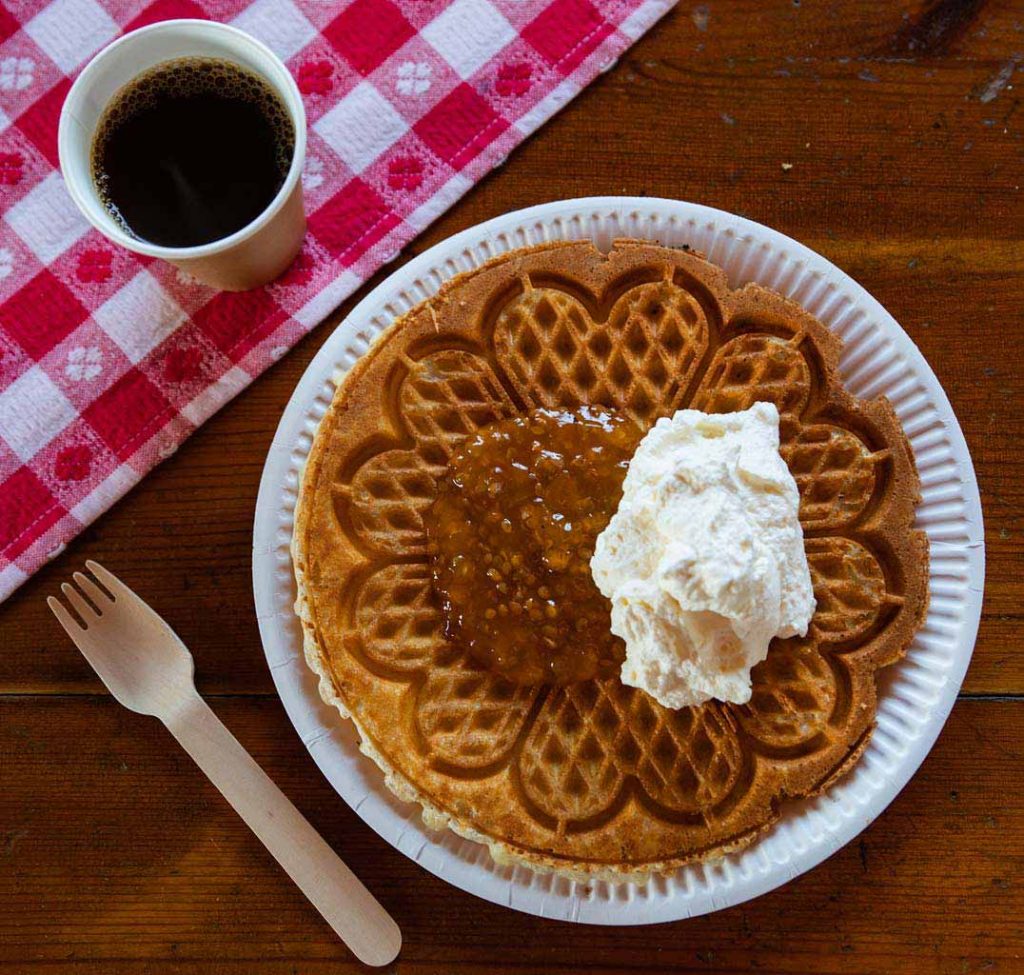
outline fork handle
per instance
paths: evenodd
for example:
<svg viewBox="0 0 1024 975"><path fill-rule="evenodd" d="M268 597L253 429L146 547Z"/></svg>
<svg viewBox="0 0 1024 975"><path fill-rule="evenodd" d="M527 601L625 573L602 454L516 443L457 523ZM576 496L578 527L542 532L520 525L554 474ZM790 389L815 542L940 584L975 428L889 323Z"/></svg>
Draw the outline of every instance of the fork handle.
<svg viewBox="0 0 1024 975"><path fill-rule="evenodd" d="M382 966L395 959L401 946L401 932L393 919L253 759L197 692L193 692L183 707L164 720L165 725L356 956L367 965Z"/></svg>

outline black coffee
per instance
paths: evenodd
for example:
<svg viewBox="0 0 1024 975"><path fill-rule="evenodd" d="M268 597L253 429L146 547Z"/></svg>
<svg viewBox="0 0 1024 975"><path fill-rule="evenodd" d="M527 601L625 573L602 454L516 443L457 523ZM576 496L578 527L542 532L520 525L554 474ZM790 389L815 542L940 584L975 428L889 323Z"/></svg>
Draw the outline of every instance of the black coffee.
<svg viewBox="0 0 1024 975"><path fill-rule="evenodd" d="M283 184L293 157L295 133L286 109L274 91L260 77L232 63L210 58L183 58L155 66L117 93L101 119L92 148L92 169L95 182L109 212L132 236L159 245L179 247L198 245L221 239L246 226L266 208Z"/></svg>

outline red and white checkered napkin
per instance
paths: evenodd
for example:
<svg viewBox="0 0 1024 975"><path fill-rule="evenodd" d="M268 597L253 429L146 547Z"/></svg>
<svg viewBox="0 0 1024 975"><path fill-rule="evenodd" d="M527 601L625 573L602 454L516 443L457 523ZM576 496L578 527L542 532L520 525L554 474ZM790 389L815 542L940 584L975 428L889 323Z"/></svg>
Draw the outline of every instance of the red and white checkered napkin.
<svg viewBox="0 0 1024 975"><path fill-rule="evenodd" d="M4 0L0 18L0 601L124 493L213 413L252 380L615 59L673 5L675 0L161 0ZM55 128L71 79L92 54L125 30L179 16L231 22L263 40L287 62L303 92L310 128L304 183L310 229L302 255L280 281L243 295L219 293L194 283L167 265L122 251L89 227L66 194L58 168Z"/></svg>

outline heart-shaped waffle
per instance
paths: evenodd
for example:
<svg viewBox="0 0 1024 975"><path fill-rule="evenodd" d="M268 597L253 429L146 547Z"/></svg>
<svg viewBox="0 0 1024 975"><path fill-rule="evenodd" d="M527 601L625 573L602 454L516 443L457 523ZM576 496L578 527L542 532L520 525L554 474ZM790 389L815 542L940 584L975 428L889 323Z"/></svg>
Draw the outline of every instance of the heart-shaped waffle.
<svg viewBox="0 0 1024 975"><path fill-rule="evenodd" d="M912 526L920 486L906 439L887 401L854 402L837 381L840 341L800 307L754 284L731 292L722 271L691 252L620 240L607 255L588 243L556 244L508 254L454 280L388 329L345 379L317 432L301 488L293 547L307 657L326 700L355 721L364 746L399 796L421 803L428 821L490 845L495 856L574 875L631 876L665 869L744 845L776 820L782 800L814 795L851 767L871 734L876 701L875 672L904 654L927 609L927 542ZM753 670L753 697L744 707L717 703L673 712L613 677L560 685L512 683L450 642L432 578L425 516L460 445L488 425L537 409L600 406L627 416L641 430L682 407L718 412L742 411L758 400L774 402L780 411L783 456L795 478L817 609L806 638L774 642L767 659Z"/></svg>

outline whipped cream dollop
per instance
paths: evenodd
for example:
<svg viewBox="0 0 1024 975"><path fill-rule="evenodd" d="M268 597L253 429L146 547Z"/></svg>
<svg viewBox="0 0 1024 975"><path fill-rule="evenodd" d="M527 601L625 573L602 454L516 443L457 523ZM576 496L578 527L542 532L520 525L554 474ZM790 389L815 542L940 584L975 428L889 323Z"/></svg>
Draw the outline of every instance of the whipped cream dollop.
<svg viewBox="0 0 1024 975"><path fill-rule="evenodd" d="M621 669L622 682L646 691L666 707L676 709L712 700L745 704L751 697L750 668L766 657L771 638L805 635L816 605L798 517L799 489L779 452L779 414L774 404L761 402L742 412L716 415L686 409L658 421L640 443L630 462L619 507L597 542L590 569L598 588L612 602L611 629L626 642L626 657Z"/></svg>

